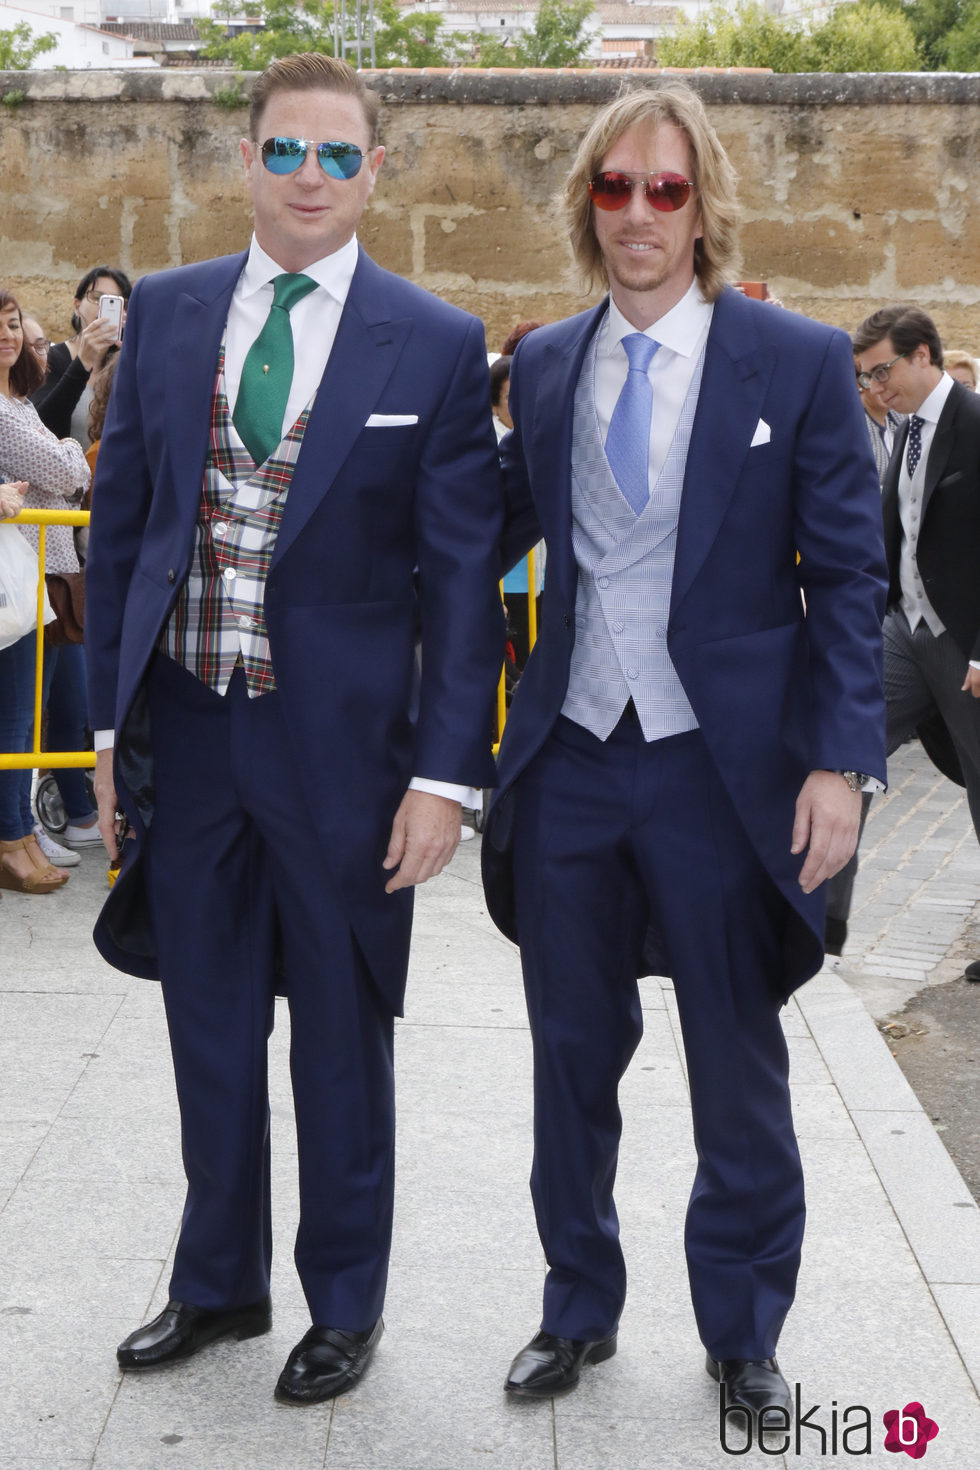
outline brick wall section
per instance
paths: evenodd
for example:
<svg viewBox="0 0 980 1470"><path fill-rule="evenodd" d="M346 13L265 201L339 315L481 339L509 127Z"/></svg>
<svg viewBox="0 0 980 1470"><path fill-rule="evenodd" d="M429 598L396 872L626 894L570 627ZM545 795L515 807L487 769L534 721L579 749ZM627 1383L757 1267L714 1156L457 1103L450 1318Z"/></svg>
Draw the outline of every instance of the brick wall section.
<svg viewBox="0 0 980 1470"><path fill-rule="evenodd" d="M743 216L741 275L765 279L788 306L849 328L887 299L912 298L934 314L948 345L980 350L980 75L815 76L701 72L691 75L739 171ZM216 106L214 94L238 85L230 72L161 71L120 73L0 73L0 97L20 90L23 102L0 107L3 202L0 241L3 280L34 308L55 339L67 333L72 287L89 264L117 261L135 275L239 248L248 240L249 215L236 146L246 124L245 110ZM360 235L377 261L484 317L491 347L521 318L558 319L587 304L567 273L567 256L551 203L593 112L623 86L656 85L656 72L461 70L369 73L384 102L383 133L389 153Z"/></svg>

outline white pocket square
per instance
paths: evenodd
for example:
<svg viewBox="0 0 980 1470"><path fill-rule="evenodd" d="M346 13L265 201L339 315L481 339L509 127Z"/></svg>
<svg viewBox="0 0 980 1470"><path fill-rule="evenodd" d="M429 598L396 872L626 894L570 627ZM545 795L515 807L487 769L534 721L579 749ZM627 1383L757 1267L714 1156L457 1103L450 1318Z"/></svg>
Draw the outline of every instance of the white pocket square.
<svg viewBox="0 0 980 1470"><path fill-rule="evenodd" d="M418 414L390 414L372 413L366 421L365 427L387 427L413 425L418 423Z"/></svg>
<svg viewBox="0 0 980 1470"><path fill-rule="evenodd" d="M771 428L764 420L760 419L757 425L751 442L750 447L754 447L768 443L771 439Z"/></svg>

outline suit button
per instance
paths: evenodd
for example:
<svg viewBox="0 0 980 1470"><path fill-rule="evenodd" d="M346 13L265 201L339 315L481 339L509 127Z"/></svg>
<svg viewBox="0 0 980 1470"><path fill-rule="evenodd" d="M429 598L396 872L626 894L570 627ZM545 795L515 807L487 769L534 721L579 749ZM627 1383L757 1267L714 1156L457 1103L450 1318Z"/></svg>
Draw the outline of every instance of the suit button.
<svg viewBox="0 0 980 1470"><path fill-rule="evenodd" d="M562 613L562 624L566 629L570 627L570 616L566 613Z"/></svg>
<svg viewBox="0 0 980 1470"><path fill-rule="evenodd" d="M176 573L174 568L169 568L167 574L167 579L169 584L174 584L176 580Z"/></svg>

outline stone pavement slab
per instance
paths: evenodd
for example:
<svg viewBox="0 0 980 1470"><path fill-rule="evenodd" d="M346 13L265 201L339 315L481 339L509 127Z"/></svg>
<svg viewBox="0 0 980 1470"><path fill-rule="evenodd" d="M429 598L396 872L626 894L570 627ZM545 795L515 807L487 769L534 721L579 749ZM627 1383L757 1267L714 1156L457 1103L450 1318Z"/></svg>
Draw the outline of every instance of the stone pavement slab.
<svg viewBox="0 0 980 1470"><path fill-rule="evenodd" d="M622 1089L624 1136L617 1195L631 1282L616 1358L585 1373L579 1391L551 1404L508 1404L500 1390L511 1356L537 1329L544 1267L526 1189L531 1157L531 1055L516 952L489 925L479 885L479 842L465 844L445 874L421 891L406 1018L397 1029L399 1168L386 1332L368 1377L349 1397L306 1411L275 1405L271 1390L286 1355L309 1321L289 1253L296 1222L295 1148L288 1078L288 1016L281 1004L271 1047L275 1224L274 1329L264 1339L222 1344L163 1374L122 1377L114 1364L115 1342L164 1303L182 1200L177 1121L159 990L102 967L86 937L105 882L99 857L88 852L65 891L44 899L5 895L0 908L0 1470L455 1470L710 1470L733 1461L719 1441L717 1391L703 1371L683 1263L683 1213L695 1165L682 1051L671 986L656 979L642 983L645 1035ZM797 1125L808 1181L809 1219L799 1297L782 1337L780 1360L811 1418L784 1453L745 1455L755 1464L850 1463L841 1435L867 1409L872 1449L858 1463L895 1466L884 1446L883 1412L918 1399L940 1426L927 1465L967 1470L980 1463L978 1214L868 1014L840 974L825 971L785 1009ZM883 920L869 943L890 938Z"/></svg>

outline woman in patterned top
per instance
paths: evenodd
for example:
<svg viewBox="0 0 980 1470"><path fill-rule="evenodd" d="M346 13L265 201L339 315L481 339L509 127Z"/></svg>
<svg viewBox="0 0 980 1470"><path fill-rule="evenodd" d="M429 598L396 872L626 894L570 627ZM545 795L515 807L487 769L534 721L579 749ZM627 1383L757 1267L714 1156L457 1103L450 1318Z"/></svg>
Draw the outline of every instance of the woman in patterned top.
<svg viewBox="0 0 980 1470"><path fill-rule="evenodd" d="M72 439L58 440L41 422L26 395L38 387L44 372L34 352L25 349L20 307L11 293L0 288L0 482L27 482L23 508L62 509L88 487L90 475L80 446ZM42 853L35 835L30 799L31 773L26 771L0 771L0 887L27 893L47 893L67 882L68 874L52 866ZM0 749L14 753L30 750L33 724L35 635L31 633L0 652ZM50 571L78 572L71 527L51 527L47 536L47 566ZM82 649L76 644L56 651L76 656L81 665ZM22 532L37 548L38 528L26 526ZM74 774L85 788L83 774L77 770Z"/></svg>

